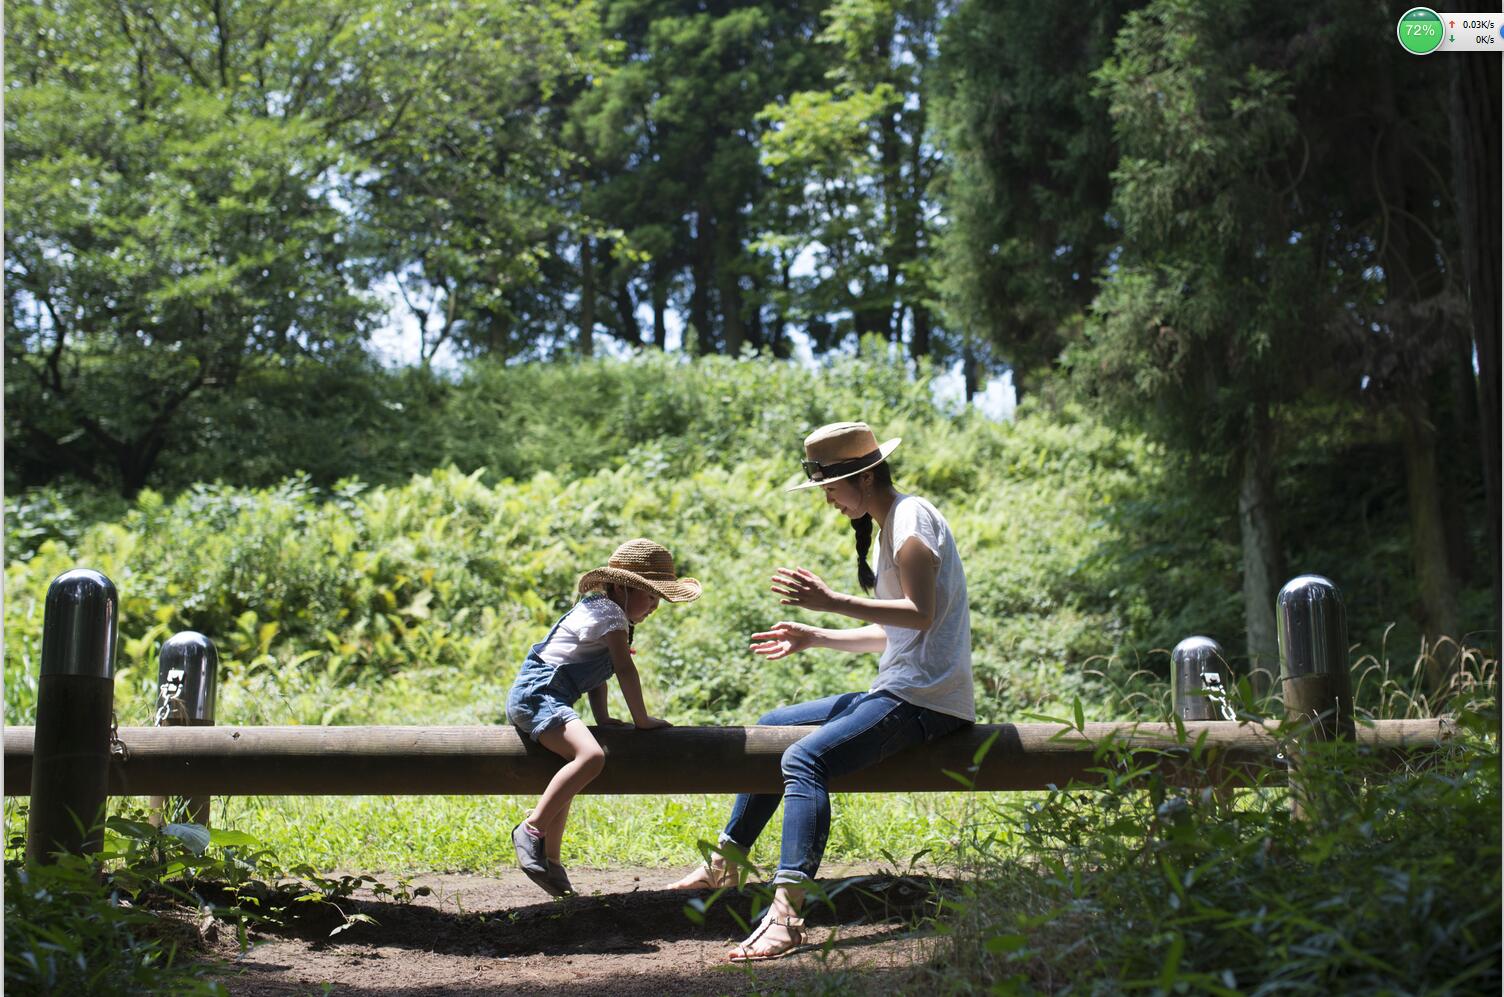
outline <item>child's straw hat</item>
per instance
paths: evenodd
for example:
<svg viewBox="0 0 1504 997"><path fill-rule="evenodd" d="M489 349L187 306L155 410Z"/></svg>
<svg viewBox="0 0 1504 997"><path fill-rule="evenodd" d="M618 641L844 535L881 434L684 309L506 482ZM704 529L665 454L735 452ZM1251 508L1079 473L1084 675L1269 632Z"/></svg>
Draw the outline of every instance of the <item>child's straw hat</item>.
<svg viewBox="0 0 1504 997"><path fill-rule="evenodd" d="M873 432L864 422L840 422L821 427L807 436L804 442L806 457L801 463L809 480L789 485L785 490L795 490L819 486L858 474L885 461L900 443L900 438L893 438L879 445Z"/></svg>
<svg viewBox="0 0 1504 997"><path fill-rule="evenodd" d="M578 589L582 593L607 584L620 584L654 593L671 602L679 603L693 601L701 595L701 583L693 578L676 576L673 557L666 548L648 539L640 538L625 542L612 554L606 566L586 572L579 578Z"/></svg>

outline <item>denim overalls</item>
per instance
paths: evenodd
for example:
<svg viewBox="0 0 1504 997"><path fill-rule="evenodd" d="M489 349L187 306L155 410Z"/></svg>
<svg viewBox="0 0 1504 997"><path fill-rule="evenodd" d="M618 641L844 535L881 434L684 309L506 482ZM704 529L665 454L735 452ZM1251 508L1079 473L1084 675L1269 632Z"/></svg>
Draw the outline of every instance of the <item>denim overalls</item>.
<svg viewBox="0 0 1504 997"><path fill-rule="evenodd" d="M569 719L580 719L571 707L581 696L606 682L615 672L609 648L597 655L556 665L543 662L541 654L564 620L567 614L554 624L544 640L532 646L510 691L507 703L507 719L536 741L544 731L563 726Z"/></svg>

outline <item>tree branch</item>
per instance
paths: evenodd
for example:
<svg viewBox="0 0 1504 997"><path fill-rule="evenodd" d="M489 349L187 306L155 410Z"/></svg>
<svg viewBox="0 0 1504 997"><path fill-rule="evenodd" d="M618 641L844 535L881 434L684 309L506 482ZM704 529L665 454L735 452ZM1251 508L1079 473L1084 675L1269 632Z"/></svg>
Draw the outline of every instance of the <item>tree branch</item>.
<svg viewBox="0 0 1504 997"><path fill-rule="evenodd" d="M199 71L190 56L176 45L171 36L163 27L148 7L139 8L141 14L151 23L164 47L180 61L194 81L207 90L213 89L209 82Z"/></svg>
<svg viewBox="0 0 1504 997"><path fill-rule="evenodd" d="M229 56L229 40L227 28L225 22L222 0L211 0L211 7L214 16L218 41L217 56L218 68L222 86L227 92L230 88L228 64Z"/></svg>

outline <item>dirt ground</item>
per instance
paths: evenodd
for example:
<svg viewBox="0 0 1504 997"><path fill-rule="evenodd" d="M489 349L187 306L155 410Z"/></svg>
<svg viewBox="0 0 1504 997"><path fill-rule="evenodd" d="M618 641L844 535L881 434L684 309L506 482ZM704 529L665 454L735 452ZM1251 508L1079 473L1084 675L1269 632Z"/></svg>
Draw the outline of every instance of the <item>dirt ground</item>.
<svg viewBox="0 0 1504 997"><path fill-rule="evenodd" d="M710 894L667 891L659 888L684 870L636 869L570 870L580 896L553 901L517 871L494 878L448 875L413 876L413 886L428 885L434 893L405 904L381 901L365 891L339 904L343 915L365 914L376 923L357 922L331 937L328 932L341 923L341 913L330 910L294 935L252 935L250 951L241 952L232 937L220 937L214 954L224 961L216 977L236 996L304 994L457 995L549 993L559 995L672 995L835 992L860 993L889 991L920 957L927 934L916 925L953 886L949 881L890 876L859 868L829 869L830 903L810 905L807 948L781 960L737 967L726 963L726 949L745 934L732 913L748 918L759 899L752 891L720 897L697 925L684 913L687 902Z"/></svg>

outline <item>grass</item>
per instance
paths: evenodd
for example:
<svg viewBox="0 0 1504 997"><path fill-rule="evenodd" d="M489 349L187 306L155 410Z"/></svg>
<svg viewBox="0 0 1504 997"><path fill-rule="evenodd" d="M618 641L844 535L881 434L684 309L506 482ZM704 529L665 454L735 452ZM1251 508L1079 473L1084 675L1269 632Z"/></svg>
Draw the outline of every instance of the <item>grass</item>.
<svg viewBox="0 0 1504 997"><path fill-rule="evenodd" d="M213 801L212 824L250 832L287 867L304 863L317 869L399 874L441 871L489 875L516 868L508 834L535 797L363 796L359 797L223 797ZM729 796L583 796L576 799L564 843L564 861L571 866L671 868L690 865L698 859L700 839L713 841L731 806ZM971 799L962 793L908 794L835 794L828 863L884 861L896 841L904 855L891 855L893 864L902 865L917 851L928 849L932 863L955 860ZM781 814L776 814L752 858L759 864L776 864ZM5 814L8 826L24 827L24 804L8 799ZM144 799L111 799L112 810L121 811L144 805Z"/></svg>

